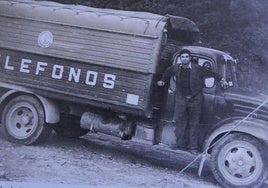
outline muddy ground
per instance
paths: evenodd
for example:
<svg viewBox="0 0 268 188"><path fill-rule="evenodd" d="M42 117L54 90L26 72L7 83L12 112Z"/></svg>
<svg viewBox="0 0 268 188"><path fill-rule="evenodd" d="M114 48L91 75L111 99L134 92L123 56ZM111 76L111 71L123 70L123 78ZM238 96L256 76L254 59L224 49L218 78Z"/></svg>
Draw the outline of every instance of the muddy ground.
<svg viewBox="0 0 268 188"><path fill-rule="evenodd" d="M24 146L18 145L8 142L1 137L0 140L0 185L7 182L12 183L21 182L20 187L29 187L26 183L31 183L37 185L49 185L49 187L65 186L76 187L82 186L87 187L159 187L170 188L175 187L192 188L214 188L218 187L210 172L206 170L203 177L198 177L196 164L185 172L180 175L177 172L190 162L195 157L186 152L176 152L163 150L163 146L156 146L145 145L131 141L123 141L119 138L97 134L89 134L79 139L71 139L61 138L54 134L52 134L45 143L34 146ZM10 185L5 187L11 187Z"/></svg>
<svg viewBox="0 0 268 188"><path fill-rule="evenodd" d="M23 146L14 144L7 141L0 137L0 188L33 188L37 187L41 188L45 187L56 188L79 188L102 187L137 187L141 188L145 187L178 188L220 188L209 170L208 164L206 164L202 177L197 176L197 163L194 163L191 167L181 174L177 173L196 157L187 152L181 151L168 150L163 146L153 146L131 141L124 141L116 137L92 133L78 139L70 139L58 137L56 134L52 134L45 143L34 146ZM267 182L263 187L268 187Z"/></svg>
<svg viewBox="0 0 268 188"><path fill-rule="evenodd" d="M181 175L178 175L178 171L186 165L186 162L176 162L176 156L184 156L189 162L193 157L184 153L173 153L169 154L160 147L156 147L148 145L144 148L142 144L131 141L123 141L119 138L97 134L89 134L79 139L71 139L61 138L54 134L52 134L45 143L34 146L22 146L11 143L5 140L1 136L0 141L0 187L2 182L9 182L13 183L20 182L29 183L48 184L50 188L52 184L59 184L62 186L68 186L75 187L79 185L87 187L188 187L197 187L212 188L217 187L216 183L209 173L205 172L205 177L198 177L196 167L191 168Z"/></svg>

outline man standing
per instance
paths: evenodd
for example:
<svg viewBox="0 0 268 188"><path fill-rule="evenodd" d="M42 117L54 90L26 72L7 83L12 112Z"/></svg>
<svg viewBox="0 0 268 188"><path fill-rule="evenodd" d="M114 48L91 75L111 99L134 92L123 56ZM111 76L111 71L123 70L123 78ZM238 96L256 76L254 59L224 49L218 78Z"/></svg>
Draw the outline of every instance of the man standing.
<svg viewBox="0 0 268 188"><path fill-rule="evenodd" d="M228 85L226 81L217 74L212 71L202 67L196 64L191 63L191 52L187 49L183 49L179 52L179 56L181 63L169 67L164 73L160 81L156 82L158 86L163 86L169 81L172 76L176 76L176 89L175 98L174 119L176 123L175 132L177 139L177 145L180 149L184 149L187 143L187 148L191 153L196 154L198 151L198 129L200 119L203 96L202 90L204 78L210 77L214 77L218 81L224 86ZM185 141L184 136L187 126L189 126L189 136L186 144Z"/></svg>

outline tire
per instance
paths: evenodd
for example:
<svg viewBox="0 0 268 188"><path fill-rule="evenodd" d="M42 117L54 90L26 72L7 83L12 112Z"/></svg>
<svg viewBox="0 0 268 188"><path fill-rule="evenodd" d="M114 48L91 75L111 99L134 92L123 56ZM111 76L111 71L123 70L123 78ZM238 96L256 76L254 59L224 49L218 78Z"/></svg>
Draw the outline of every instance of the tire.
<svg viewBox="0 0 268 188"><path fill-rule="evenodd" d="M251 136L240 133L235 133L229 135L224 138L218 143L215 146L212 151L211 160L211 168L216 180L224 187L229 188L235 188L239 187L248 188L256 188L261 186L265 180L267 176L266 165L265 152L264 147L258 140Z"/></svg>
<svg viewBox="0 0 268 188"><path fill-rule="evenodd" d="M61 118L60 122L53 126L53 130L55 131L58 136L69 138L79 138L79 137L84 135L88 133L90 131L86 129L82 129L80 126L80 118L76 116L72 115L69 115L61 114Z"/></svg>
<svg viewBox="0 0 268 188"><path fill-rule="evenodd" d="M12 142L19 144L28 145L35 144L47 138L52 130L51 127L45 124L45 114L42 106L40 102L35 98L31 96L26 95L22 95L10 100L5 106L1 117L2 127L1 125L2 132L6 139Z"/></svg>

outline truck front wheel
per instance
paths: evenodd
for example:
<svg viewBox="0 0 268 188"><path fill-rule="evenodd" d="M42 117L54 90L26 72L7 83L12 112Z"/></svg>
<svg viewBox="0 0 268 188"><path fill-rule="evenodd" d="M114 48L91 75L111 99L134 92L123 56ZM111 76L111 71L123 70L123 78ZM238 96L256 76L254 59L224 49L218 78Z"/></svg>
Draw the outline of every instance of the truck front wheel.
<svg viewBox="0 0 268 188"><path fill-rule="evenodd" d="M266 169L266 161L264 158L265 154L263 145L259 141L253 137L240 133L235 133L225 136L220 142L216 144L212 151L211 159L211 168L214 175L217 181L224 187L232 188L242 187L246 188L259 187L263 184L267 176Z"/></svg>
<svg viewBox="0 0 268 188"><path fill-rule="evenodd" d="M28 145L36 143L44 139L49 135L51 131L51 127L45 124L45 116L43 108L40 102L35 98L31 96L25 95L21 95L9 101L4 107L1 119L2 124L1 128L3 134L8 140L19 144Z"/></svg>

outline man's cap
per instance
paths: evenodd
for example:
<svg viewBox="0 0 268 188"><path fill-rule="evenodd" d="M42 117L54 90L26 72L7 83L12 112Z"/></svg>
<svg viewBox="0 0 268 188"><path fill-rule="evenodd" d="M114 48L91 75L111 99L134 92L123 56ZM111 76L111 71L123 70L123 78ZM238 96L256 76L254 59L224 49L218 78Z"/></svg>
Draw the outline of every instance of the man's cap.
<svg viewBox="0 0 268 188"><path fill-rule="evenodd" d="M186 54L184 53L189 54L190 57L191 55L191 54L190 50L186 49L182 49L179 53L179 55Z"/></svg>

